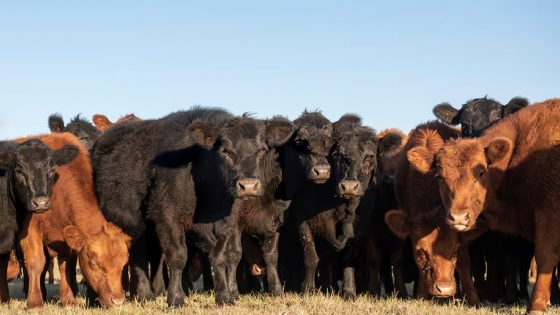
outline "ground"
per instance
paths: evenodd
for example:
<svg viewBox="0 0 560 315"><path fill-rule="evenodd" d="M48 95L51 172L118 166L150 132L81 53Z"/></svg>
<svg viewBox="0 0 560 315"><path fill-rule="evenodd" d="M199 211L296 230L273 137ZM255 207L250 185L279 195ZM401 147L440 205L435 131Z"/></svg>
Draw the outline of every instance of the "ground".
<svg viewBox="0 0 560 315"><path fill-rule="evenodd" d="M457 300L451 304L447 303L412 300L401 300L394 298L375 299L365 296L359 296L356 301L350 302L345 301L339 297L329 294L317 294L308 296L288 294L283 298L277 298L262 294L257 294L242 296L237 302L236 306L219 307L215 305L213 293L197 293L185 299L186 304L184 308L168 309L165 297L158 297L156 301L148 302L127 301L123 306L113 308L109 310L101 309L86 309L84 296L85 290L80 285L82 295L78 299L78 306L74 308L62 308L58 302L58 279L55 284L47 286L49 301L40 313L53 315L72 314L158 314L166 313L173 314L235 315L239 314L250 315L281 314L350 314L354 315L363 314L400 314L404 315L423 314L435 315L454 314L525 314L525 305L517 305L512 307L495 304L486 304L480 309L467 306L465 302ZM15 279L9 286L12 301L7 305L0 306L0 314L27 314L21 279ZM560 314L560 307L550 307L547 314ZM58 273L55 266L55 279L59 278Z"/></svg>

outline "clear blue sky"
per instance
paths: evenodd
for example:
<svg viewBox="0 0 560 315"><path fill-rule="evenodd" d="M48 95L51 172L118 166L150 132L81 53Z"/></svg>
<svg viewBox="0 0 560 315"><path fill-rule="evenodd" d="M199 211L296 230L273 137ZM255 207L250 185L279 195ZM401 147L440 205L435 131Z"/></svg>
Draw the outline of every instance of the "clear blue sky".
<svg viewBox="0 0 560 315"><path fill-rule="evenodd" d="M407 131L419 123L434 118L431 111L434 105L446 101L458 107L468 99L487 95L505 103L515 95L527 96L532 102L560 96L560 1L475 0L467 1L315 1L1 1L0 7L0 139L48 132L47 117L57 111L67 120L79 113L89 118L96 113L106 114L111 120L131 111L141 118L157 118L195 104L224 107L236 114L251 111L264 118L280 113L293 120L305 109L320 109L333 121L348 111L360 114L365 123L379 130L389 127L397 127Z"/></svg>

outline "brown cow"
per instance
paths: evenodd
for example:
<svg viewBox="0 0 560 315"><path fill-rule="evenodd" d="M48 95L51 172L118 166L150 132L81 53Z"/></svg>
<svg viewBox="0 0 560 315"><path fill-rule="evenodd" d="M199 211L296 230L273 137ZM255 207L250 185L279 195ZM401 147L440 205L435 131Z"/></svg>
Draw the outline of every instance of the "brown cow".
<svg viewBox="0 0 560 315"><path fill-rule="evenodd" d="M551 99L522 109L490 127L480 138L471 140L461 139L447 142L436 157L439 180L439 188L447 213L447 224L458 231L466 231L471 229L478 216L483 213L488 222L490 229L522 237L535 242L535 256L537 264L537 280L528 308L531 313L537 314L546 311L546 305L550 298L550 288L553 269L560 257L560 235L557 231L560 224L560 143L560 99Z"/></svg>
<svg viewBox="0 0 560 315"><path fill-rule="evenodd" d="M40 276L46 262L43 246L46 245L50 251L57 254L61 276L60 285L60 299L64 306L75 305L76 301L67 277L71 268L76 268L73 264L66 264L71 256L77 253L81 270L91 289L99 295L98 301L104 306L121 305L125 298L120 279L123 267L128 258L128 247L130 240L120 229L105 220L99 209L93 188L92 170L87 150L77 138L69 133L53 133L33 137L39 139L54 150L70 144L79 148L78 156L68 165L56 168L52 195L51 210L41 213L35 213L28 211L20 211L23 215L18 238L24 255L25 265L29 275L29 287L27 297L28 309L42 307L43 297L40 288ZM32 137L15 139L14 142L24 142Z"/></svg>
<svg viewBox="0 0 560 315"><path fill-rule="evenodd" d="M133 121L140 121L141 119L137 117L133 114L128 114L121 117L115 122L114 123L109 120L105 115L100 114L97 114L93 115L92 120L94 124L101 132L105 132L108 128L115 124L120 122L132 120Z"/></svg>
<svg viewBox="0 0 560 315"><path fill-rule="evenodd" d="M458 131L446 125L436 122L429 122L419 126L409 134L409 138L403 150L399 155L395 179L395 192L400 210L393 210L386 212L385 221L394 233L401 238L411 236L414 252L414 257L420 273L417 296L421 298L434 297L452 297L456 291L456 286L454 277L455 263L460 278L463 291L469 304L476 305L480 303L470 275L470 263L468 252L467 242L476 237L483 229L477 229L468 235L458 233L446 225L443 214L444 210L437 188L437 182L434 165L423 158L434 155L441 147L445 140L458 137Z"/></svg>

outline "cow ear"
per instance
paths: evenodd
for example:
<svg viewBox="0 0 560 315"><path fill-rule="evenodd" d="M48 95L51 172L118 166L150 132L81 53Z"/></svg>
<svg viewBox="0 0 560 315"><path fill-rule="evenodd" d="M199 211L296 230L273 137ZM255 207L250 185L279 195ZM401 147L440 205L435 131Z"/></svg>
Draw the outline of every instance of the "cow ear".
<svg viewBox="0 0 560 315"><path fill-rule="evenodd" d="M64 129L64 122L61 115L57 113L56 113L49 116L48 121L49 129L53 132L62 132Z"/></svg>
<svg viewBox="0 0 560 315"><path fill-rule="evenodd" d="M529 105L529 101L527 98L519 97L515 97L510 100L508 104L503 107L502 114L502 118L514 113L523 108Z"/></svg>
<svg viewBox="0 0 560 315"><path fill-rule="evenodd" d="M383 156L392 154L395 150L401 147L403 138L400 134L391 132L386 134L379 140L379 145L378 149L379 153L378 156Z"/></svg>
<svg viewBox="0 0 560 315"><path fill-rule="evenodd" d="M93 123L101 132L105 132L105 130L113 125L113 124L105 115L95 114L92 118Z"/></svg>
<svg viewBox="0 0 560 315"><path fill-rule="evenodd" d="M501 161L510 155L512 151L512 142L508 138L502 137L496 137L485 149L485 154L488 164L493 164L497 163Z"/></svg>
<svg viewBox="0 0 560 315"><path fill-rule="evenodd" d="M17 146L17 144L11 141L2 141L4 142L0 142L0 170L8 170L11 166L15 149Z"/></svg>
<svg viewBox="0 0 560 315"><path fill-rule="evenodd" d="M410 233L410 227L407 214L401 210L389 210L385 215L384 221L388 226L393 233L398 237L402 239L406 238Z"/></svg>
<svg viewBox="0 0 560 315"><path fill-rule="evenodd" d="M211 149L217 139L218 135L218 130L207 124L199 122L193 122L188 128L196 143L206 149Z"/></svg>
<svg viewBox="0 0 560 315"><path fill-rule="evenodd" d="M267 145L271 147L277 147L282 145L286 143L291 137L295 129L293 123L287 119L281 118L277 118L267 121L266 129L265 132Z"/></svg>
<svg viewBox="0 0 560 315"><path fill-rule="evenodd" d="M444 122L448 124L455 125L459 124L460 112L460 111L456 109L451 105L448 103L442 103L440 104L435 106L433 110L434 115L438 118Z"/></svg>
<svg viewBox="0 0 560 315"><path fill-rule="evenodd" d="M66 242L70 248L76 251L80 251L85 245L87 240L87 236L77 227L73 225L68 225L70 226L66 226L63 230L63 236Z"/></svg>
<svg viewBox="0 0 560 315"><path fill-rule="evenodd" d="M418 146L418 147L413 148L407 152L407 158L408 160L414 168L423 174L425 174L429 171L433 164L434 160L434 154L425 147Z"/></svg>
<svg viewBox="0 0 560 315"><path fill-rule="evenodd" d="M65 146L59 149L54 152L54 161L56 165L61 166L71 163L78 155L80 151L80 150L77 146L73 145L65 145Z"/></svg>

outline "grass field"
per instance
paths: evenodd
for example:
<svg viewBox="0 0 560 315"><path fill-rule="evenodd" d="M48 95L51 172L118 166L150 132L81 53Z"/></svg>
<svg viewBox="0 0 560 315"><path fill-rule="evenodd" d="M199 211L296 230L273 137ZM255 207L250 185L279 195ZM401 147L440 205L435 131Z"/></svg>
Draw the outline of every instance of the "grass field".
<svg viewBox="0 0 560 315"><path fill-rule="evenodd" d="M234 306L219 307L215 305L213 293L197 293L185 299L186 304L184 308L168 309L165 297L159 297L156 301L146 302L128 301L123 305L109 310L101 309L86 309L83 295L77 298L78 306L73 308L63 308L58 302L58 281L53 285L47 285L49 302L45 306L43 310L33 313L58 315L65 314L167 314L215 314L226 315L307 314L400 314L404 315L419 314L439 315L450 314L525 314L525 304L511 307L494 304L486 304L480 309L471 308L461 301L457 300L452 304L413 300L400 300L395 298L375 299L365 296L360 296L356 301L348 302L335 295L325 294L319 294L306 296L300 295L288 294L283 298L276 298L263 294L255 294L242 296ZM22 279L17 279L8 285L12 299L9 305L0 305L0 314L27 314L26 304L22 290ZM560 314L560 307L549 307L548 314ZM57 269L55 266L55 279L58 279ZM86 293L84 287L80 286L82 294Z"/></svg>

